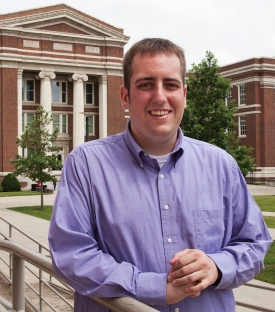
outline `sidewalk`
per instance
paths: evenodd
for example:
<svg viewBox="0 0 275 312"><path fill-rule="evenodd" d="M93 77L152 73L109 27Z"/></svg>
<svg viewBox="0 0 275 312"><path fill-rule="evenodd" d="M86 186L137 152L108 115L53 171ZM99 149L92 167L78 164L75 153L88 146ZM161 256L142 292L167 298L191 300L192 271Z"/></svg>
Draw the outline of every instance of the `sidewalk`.
<svg viewBox="0 0 275 312"><path fill-rule="evenodd" d="M5 208L34 205L40 205L40 195L35 196L5 197L7 198L0 197L0 216L39 241L46 246L48 246L47 238L49 229L49 221L44 220L23 214L7 209ZM242 286L234 290L234 293L237 301L260 305L263 308L270 309L275 309L274 305L275 285L273 285L254 280L250 282L254 284L265 285L274 288L274 291L266 290L253 287ZM247 185L252 195L275 195L275 187L267 186ZM15 232L14 233L13 238L18 242L34 250L33 244L29 240L25 240L22 236ZM56 193L44 196L44 205L53 205L55 199ZM251 309L245 308L238 306L235 312L243 312L256 311ZM271 235L275 241L275 229L270 229ZM9 230L4 228L4 224L0 219L0 224L1 230ZM269 213L267 212L262 214L264 215L275 216L275 213Z"/></svg>

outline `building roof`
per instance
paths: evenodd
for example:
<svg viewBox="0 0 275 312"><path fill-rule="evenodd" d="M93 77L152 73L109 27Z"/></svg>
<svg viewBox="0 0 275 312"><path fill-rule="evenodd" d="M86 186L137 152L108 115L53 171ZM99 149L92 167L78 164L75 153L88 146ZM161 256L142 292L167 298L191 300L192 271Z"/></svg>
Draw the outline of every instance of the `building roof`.
<svg viewBox="0 0 275 312"><path fill-rule="evenodd" d="M57 32L60 34L60 28L62 28L62 32L66 35L66 33L71 35L97 38L101 38L121 41L125 44L130 38L124 35L123 30L77 10L65 4L58 4L55 5L10 13L0 15L0 29L9 29L14 31L16 30L29 33L36 33L34 32L53 34Z"/></svg>

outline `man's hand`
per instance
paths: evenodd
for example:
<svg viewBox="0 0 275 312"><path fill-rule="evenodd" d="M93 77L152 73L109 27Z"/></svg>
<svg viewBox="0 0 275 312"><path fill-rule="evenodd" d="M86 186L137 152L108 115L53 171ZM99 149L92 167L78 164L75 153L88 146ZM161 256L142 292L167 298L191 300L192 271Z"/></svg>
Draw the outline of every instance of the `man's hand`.
<svg viewBox="0 0 275 312"><path fill-rule="evenodd" d="M170 263L172 267L168 275L168 283L172 283L176 287L183 287L183 291L188 295L193 297L193 294L197 294L209 286L216 282L219 276L219 272L217 267L213 260L200 250L194 249L186 249L186 250L176 253Z"/></svg>
<svg viewBox="0 0 275 312"><path fill-rule="evenodd" d="M180 301L189 296L193 298L199 296L200 294L200 292L195 292L191 294L193 295L188 295L185 290L187 286L192 286L192 284L177 286L173 285L173 283L167 283L166 294L166 304L174 304Z"/></svg>

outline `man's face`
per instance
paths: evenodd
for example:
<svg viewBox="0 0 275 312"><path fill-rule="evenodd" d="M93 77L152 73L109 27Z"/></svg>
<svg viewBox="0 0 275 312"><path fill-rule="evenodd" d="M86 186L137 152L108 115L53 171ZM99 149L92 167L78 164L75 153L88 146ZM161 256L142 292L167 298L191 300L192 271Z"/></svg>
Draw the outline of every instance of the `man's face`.
<svg viewBox="0 0 275 312"><path fill-rule="evenodd" d="M121 87L121 98L123 109L129 109L131 124L131 133L138 144L146 151L151 154L158 155L171 152L176 141L178 127L181 121L186 103L186 86L184 86L182 80L180 62L177 56L173 54L157 54L153 56L150 54L138 55L134 57L132 64L132 75L130 79L130 97L124 86Z"/></svg>

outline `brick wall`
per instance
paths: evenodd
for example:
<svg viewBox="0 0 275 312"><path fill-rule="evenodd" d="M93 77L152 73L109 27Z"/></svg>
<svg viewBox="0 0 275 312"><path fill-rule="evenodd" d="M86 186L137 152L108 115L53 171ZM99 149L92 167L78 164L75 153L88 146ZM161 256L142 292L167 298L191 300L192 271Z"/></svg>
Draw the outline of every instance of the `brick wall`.
<svg viewBox="0 0 275 312"><path fill-rule="evenodd" d="M112 76L108 76L108 135L116 134L125 130L126 120L124 111L121 105L120 98L120 87L123 82L122 77Z"/></svg>
<svg viewBox="0 0 275 312"><path fill-rule="evenodd" d="M1 123L2 155L2 165L0 171L12 171L13 166L10 162L11 159L15 159L18 149L16 144L15 144L18 132L17 119L18 110L17 107L17 69L3 68L1 70L2 74L1 93Z"/></svg>

